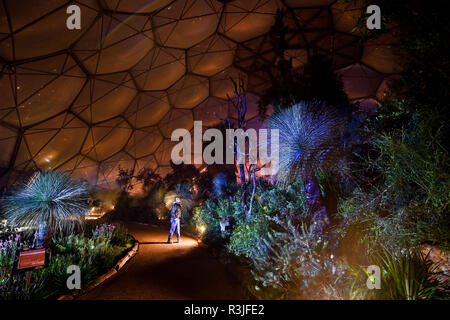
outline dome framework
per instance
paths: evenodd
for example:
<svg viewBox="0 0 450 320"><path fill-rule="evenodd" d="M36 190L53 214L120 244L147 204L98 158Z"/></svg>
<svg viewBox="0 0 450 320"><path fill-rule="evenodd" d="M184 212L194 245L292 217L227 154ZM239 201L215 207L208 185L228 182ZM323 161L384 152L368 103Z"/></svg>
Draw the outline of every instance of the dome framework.
<svg viewBox="0 0 450 320"><path fill-rule="evenodd" d="M286 23L290 31L286 37L290 48L286 53L295 68L302 68L314 51L331 58L337 73L341 75L346 93L352 101L359 101L369 106L378 103L386 86L386 80L399 71L388 45L390 40L384 38L363 47L358 34L352 31L362 10L359 6L345 7L337 1L323 0L243 0L227 1L205 0L85 0L19 1L7 0L0 3L0 147L0 178L3 185L14 183L24 172L40 169L52 169L64 171L77 178L83 178L101 187L114 188L119 167L138 170L145 167L154 169L163 176L170 171L171 131L177 128L193 129L193 120L202 120L205 126L216 126L229 112L225 95L233 93L230 77L235 79L240 75L245 79L249 95L250 123L256 123L258 98L268 83L268 78L255 67L261 64L276 66L277 58L269 38L269 32L278 8L286 11ZM66 26L66 9L72 3L81 8L81 30L69 30Z"/></svg>

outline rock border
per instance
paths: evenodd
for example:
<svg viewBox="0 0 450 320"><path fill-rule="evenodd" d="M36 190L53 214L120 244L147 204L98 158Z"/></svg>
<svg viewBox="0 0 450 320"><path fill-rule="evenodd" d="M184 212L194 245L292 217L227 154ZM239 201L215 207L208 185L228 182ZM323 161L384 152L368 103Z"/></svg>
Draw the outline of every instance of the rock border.
<svg viewBox="0 0 450 320"><path fill-rule="evenodd" d="M60 296L57 300L73 300L82 295L92 290L99 285L117 273L121 269L122 269L124 265L136 255L139 249L139 241L135 240L135 243L131 250L129 250L127 254L117 262L115 266L107 272L99 277L91 283L88 287L84 289L74 290L70 293L65 295Z"/></svg>

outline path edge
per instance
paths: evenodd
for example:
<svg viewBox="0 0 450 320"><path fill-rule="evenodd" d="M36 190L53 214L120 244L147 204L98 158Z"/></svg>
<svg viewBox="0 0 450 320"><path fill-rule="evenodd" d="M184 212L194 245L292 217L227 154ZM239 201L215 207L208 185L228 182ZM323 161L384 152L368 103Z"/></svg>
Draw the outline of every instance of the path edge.
<svg viewBox="0 0 450 320"><path fill-rule="evenodd" d="M139 249L139 241L135 239L135 243L133 247L129 250L127 254L116 263L115 266L92 282L88 287L84 289L74 290L71 293L63 295L57 298L57 300L73 300L80 296L85 294L92 290L96 287L101 284L108 279L119 272L127 262L131 260L137 253Z"/></svg>
<svg viewBox="0 0 450 320"><path fill-rule="evenodd" d="M208 245L205 244L201 241L199 241L198 235L189 231L181 230L181 236L185 235L189 237L190 237L196 241L197 241L198 246L204 248L208 248ZM136 222L133 223L149 226L154 227L161 227L152 223Z"/></svg>

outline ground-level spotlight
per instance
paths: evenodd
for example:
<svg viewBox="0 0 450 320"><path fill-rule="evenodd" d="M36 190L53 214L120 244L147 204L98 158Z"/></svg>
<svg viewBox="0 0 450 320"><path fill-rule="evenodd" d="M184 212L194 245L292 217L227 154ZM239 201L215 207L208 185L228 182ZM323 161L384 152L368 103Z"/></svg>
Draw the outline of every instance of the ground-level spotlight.
<svg viewBox="0 0 450 320"><path fill-rule="evenodd" d="M197 242L200 243L202 242L202 239L203 235L206 230L206 226L202 225L201 226L197 226Z"/></svg>

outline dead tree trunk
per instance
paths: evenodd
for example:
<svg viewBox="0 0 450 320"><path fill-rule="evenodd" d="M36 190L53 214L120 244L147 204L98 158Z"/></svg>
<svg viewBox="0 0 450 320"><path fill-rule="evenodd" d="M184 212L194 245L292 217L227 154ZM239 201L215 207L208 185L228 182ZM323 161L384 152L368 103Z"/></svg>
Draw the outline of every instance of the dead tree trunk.
<svg viewBox="0 0 450 320"><path fill-rule="evenodd" d="M249 207L247 211L246 212L246 220L247 222L250 218L252 211L253 203L256 190L256 179L255 172L256 174L255 165L251 165L249 171L249 180L251 179L253 187L252 189L252 193L250 198Z"/></svg>

